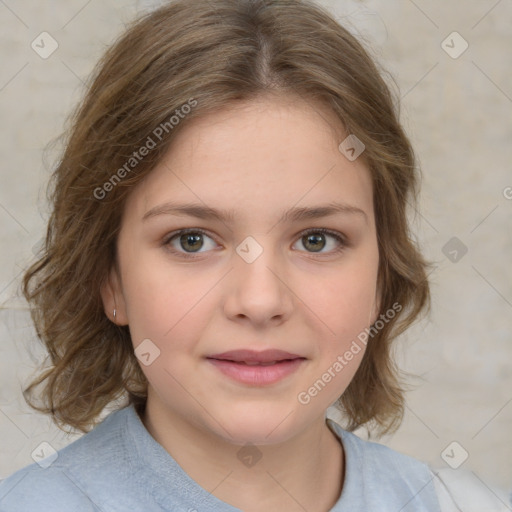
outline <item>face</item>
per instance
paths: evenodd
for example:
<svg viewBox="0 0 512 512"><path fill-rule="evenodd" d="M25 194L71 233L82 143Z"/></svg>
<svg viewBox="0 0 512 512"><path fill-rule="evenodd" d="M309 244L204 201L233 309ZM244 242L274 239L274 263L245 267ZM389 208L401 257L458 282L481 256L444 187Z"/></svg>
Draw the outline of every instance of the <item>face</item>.
<svg viewBox="0 0 512 512"><path fill-rule="evenodd" d="M111 284L101 290L106 310L117 309L116 322L128 324L134 346L149 384L147 408L158 407L170 419L236 443L270 444L284 441L324 418L325 410L345 391L362 358L365 345L353 342L378 314L376 288L379 257L374 217L371 177L361 157L351 163L337 148L347 135L330 112L321 107L281 98L266 98L253 101L193 120L178 134L165 158L133 191L127 201L118 240L119 273L112 271Z"/></svg>

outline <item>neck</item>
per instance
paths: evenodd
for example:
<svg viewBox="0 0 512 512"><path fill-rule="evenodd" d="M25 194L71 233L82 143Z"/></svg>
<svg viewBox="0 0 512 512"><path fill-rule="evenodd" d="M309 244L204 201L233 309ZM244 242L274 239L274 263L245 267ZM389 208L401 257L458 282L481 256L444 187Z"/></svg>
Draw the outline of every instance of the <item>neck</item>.
<svg viewBox="0 0 512 512"><path fill-rule="evenodd" d="M321 418L298 435L282 443L260 446L249 445L243 446L235 445L206 430L186 422L154 400L148 400L142 419L148 431L176 461L185 472L199 485L221 500L246 512L283 510L294 511L326 512L332 508L341 494L344 467L342 446L340 441Z"/></svg>

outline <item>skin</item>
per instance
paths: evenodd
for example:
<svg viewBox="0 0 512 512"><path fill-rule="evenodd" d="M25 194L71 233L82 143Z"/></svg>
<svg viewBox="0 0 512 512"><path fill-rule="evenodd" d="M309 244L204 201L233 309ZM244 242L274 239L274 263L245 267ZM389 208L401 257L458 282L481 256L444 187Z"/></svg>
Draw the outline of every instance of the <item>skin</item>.
<svg viewBox="0 0 512 512"><path fill-rule="evenodd" d="M329 511L341 494L344 470L342 445L323 420L326 409L343 393L359 366L365 347L306 406L298 402L298 393L308 390L349 347L358 334L374 321L378 313L377 276L379 258L374 216L371 176L361 157L351 163L337 148L347 135L338 121L327 108L290 97L266 96L194 119L180 131L165 157L127 199L118 240L118 264L101 290L106 313L117 324L129 326L134 348L148 338L161 352L149 366L141 365L149 383L147 404L143 421L150 433L197 483L223 501L243 510ZM238 383L221 374L205 357L216 353L243 348L258 350L276 348L307 357L298 370L274 385L259 387ZM233 211L233 218L223 220L159 213L142 220L148 211L171 201ZM333 202L345 203L364 212L346 212L315 218L277 222L284 211L294 207L316 207ZM186 228L201 228L207 232L197 253L171 234ZM303 230L325 228L341 234L348 242L345 247L330 235L320 236L320 252L313 251ZM254 262L248 264L235 250L248 235L254 238L264 251ZM262 459L248 468L237 457L238 450L248 442L255 446Z"/></svg>

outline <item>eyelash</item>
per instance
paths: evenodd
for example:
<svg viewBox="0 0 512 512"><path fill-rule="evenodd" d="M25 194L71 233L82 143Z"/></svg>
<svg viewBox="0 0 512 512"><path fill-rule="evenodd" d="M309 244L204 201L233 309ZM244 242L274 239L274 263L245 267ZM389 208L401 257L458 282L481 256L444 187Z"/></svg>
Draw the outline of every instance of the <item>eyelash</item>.
<svg viewBox="0 0 512 512"><path fill-rule="evenodd" d="M215 238L211 236L208 232L200 228L187 228L172 233L163 240L163 245L171 252L178 255L183 258L188 259L196 259L205 253L191 253L179 251L176 250L170 246L171 241L178 237L187 234L198 234L206 236L215 241ZM307 252L312 255L317 255L338 254L347 248L349 244L345 236L340 233L324 228L310 228L299 233L297 240L302 238L311 234L323 234L328 235L335 239L339 245L337 248L327 253L323 253Z"/></svg>

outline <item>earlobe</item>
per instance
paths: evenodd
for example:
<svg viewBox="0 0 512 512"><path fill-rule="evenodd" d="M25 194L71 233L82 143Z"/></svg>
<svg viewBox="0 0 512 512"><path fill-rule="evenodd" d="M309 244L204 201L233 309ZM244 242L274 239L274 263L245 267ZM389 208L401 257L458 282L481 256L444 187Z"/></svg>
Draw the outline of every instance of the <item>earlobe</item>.
<svg viewBox="0 0 512 512"><path fill-rule="evenodd" d="M128 321L124 296L116 268L112 268L103 282L101 286L100 292L106 316L116 325L127 325Z"/></svg>

